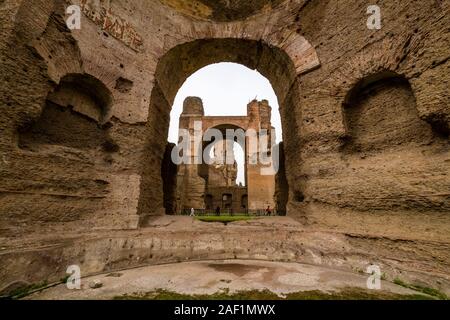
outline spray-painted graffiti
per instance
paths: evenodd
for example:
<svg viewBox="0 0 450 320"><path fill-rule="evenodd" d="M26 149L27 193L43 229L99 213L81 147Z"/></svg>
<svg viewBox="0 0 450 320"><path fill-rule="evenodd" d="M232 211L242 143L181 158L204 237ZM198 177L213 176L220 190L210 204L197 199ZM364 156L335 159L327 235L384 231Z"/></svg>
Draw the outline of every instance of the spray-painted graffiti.
<svg viewBox="0 0 450 320"><path fill-rule="evenodd" d="M115 15L110 6L110 0L81 0L81 8L83 13L91 20L98 25L102 27L102 29L131 48L136 51L140 51L143 45L143 39L129 23L129 22L119 16Z"/></svg>

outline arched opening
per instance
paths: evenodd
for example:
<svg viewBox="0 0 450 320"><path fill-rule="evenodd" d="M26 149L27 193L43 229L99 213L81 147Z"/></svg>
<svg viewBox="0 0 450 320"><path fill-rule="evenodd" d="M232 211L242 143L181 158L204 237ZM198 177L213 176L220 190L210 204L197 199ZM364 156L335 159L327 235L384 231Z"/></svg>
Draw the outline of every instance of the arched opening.
<svg viewBox="0 0 450 320"><path fill-rule="evenodd" d="M417 144L428 145L437 137L431 125L419 118L414 94L408 81L404 78L394 73L386 71L367 77L359 82L346 98L344 105L345 120L348 134L345 147L348 152L369 152L413 143Z"/></svg>
<svg viewBox="0 0 450 320"><path fill-rule="evenodd" d="M31 221L53 225L64 222L69 229L71 223L83 221L83 227L91 227L97 223L105 225L114 223L112 217L115 209L106 198L111 192L111 181L108 174L120 150L118 145L112 137L113 121L109 122L109 114L113 99L110 91L101 81L87 74L69 74L61 79L57 87L49 93L39 115L18 129L17 139L20 155L24 160L20 167L21 183L27 185L26 192L21 196L22 189L18 188L17 202L21 204L14 213L18 218L22 216Z"/></svg>
<svg viewBox="0 0 450 320"><path fill-rule="evenodd" d="M271 123L275 127L277 134L277 142L282 141L282 128L279 109L279 103L278 98L270 81L256 69L252 69L242 64L227 62L221 62L208 65L199 69L189 76L183 83L177 92L170 112L169 142L174 143L178 143L179 125L179 120L186 98L191 97L198 97L204 109L204 115L213 116L247 116L247 104L253 100L267 100L272 108L271 117ZM196 113L195 109L191 113Z"/></svg>
<svg viewBox="0 0 450 320"><path fill-rule="evenodd" d="M107 132L108 126L107 122L112 100L110 91L98 80L88 74L71 74L62 78L57 88L47 96L46 103L39 118L19 129L19 148L35 151L46 147L61 146L78 149L101 149L107 152L117 151L117 146L108 136Z"/></svg>
<svg viewBox="0 0 450 320"><path fill-rule="evenodd" d="M138 212L144 219L147 215L163 214L162 208L163 190L157 188L159 175L155 171L156 165L149 165L148 158L155 159L156 163L162 163L165 144L162 139L168 135L170 117L169 113L178 91L187 78L198 70L208 65L221 62L234 62L258 71L269 80L272 85L279 103L280 116L283 129L282 139L285 145L286 172L295 166L289 164L289 162L295 163L295 158L299 158L299 153L296 147L298 143L297 114L299 110L298 105L299 97L296 83L297 73L294 64L290 58L284 51L260 41L237 39L211 39L207 40L198 40L178 46L172 49L159 60L155 76L155 84L151 97L148 127L148 149L142 162L144 166L142 170L140 198ZM199 179L198 188L189 194L192 198L201 192L203 196L201 204L205 205L204 190ZM255 193L264 191L263 183ZM261 202L259 205L263 208L266 204ZM247 197L251 200L251 191ZM276 194L274 188L271 195ZM236 199L241 200L241 195Z"/></svg>
<svg viewBox="0 0 450 320"><path fill-rule="evenodd" d="M222 212L231 213L245 213L239 201L243 194L247 193L247 163L245 155L245 145L241 145L236 139L229 141L226 136L227 130L244 130L234 125L226 124L222 124L206 130L206 132L217 129L221 136L221 140L203 141L201 153L207 156L204 160L209 161L198 165L180 165L179 170L183 173L179 177L177 186L179 198L177 206L183 211L187 210L197 204L196 200L189 197L193 188L195 188L199 180L195 172L195 168L198 168L198 175L204 180L205 206L196 209L205 209L207 214L215 213L216 208L221 208ZM227 201L224 206L223 197L225 193L234 201ZM205 124L207 125L208 118L204 118Z"/></svg>

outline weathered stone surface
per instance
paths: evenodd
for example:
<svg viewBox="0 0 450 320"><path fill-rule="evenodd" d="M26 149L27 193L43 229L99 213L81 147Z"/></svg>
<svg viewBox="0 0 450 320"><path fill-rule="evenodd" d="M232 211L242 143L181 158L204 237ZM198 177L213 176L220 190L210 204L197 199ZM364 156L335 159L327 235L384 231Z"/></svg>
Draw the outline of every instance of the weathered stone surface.
<svg viewBox="0 0 450 320"><path fill-rule="evenodd" d="M225 2L199 1L198 11L181 5L195 2L174 0L122 1L73 1L83 5L82 29L71 31L65 25L65 5L72 1L37 0L5 0L0 2L0 179L0 232L2 248L0 283L6 285L17 279L37 282L51 277L56 265L62 273L75 256L82 260L88 272L154 262L217 257L256 257L300 260L311 249L310 262L328 264L337 256L336 239L346 238L344 253L335 265L352 265L352 255L358 255L360 265L376 260L414 278L448 280L450 209L449 151L448 134L450 114L449 91L450 3L446 1L381 1L382 30L369 30L366 25L368 3L336 0L236 1ZM171 105L180 86L192 73L209 64L223 61L239 63L258 70L270 80L278 97L283 128L286 186L278 190L288 190L287 214L312 230L321 230L321 236L313 239L300 232L292 236L281 221L243 242L248 229L240 227L229 240L221 236L224 229L188 231L167 232L164 224L153 225L141 217L164 214L165 176L160 173L166 148ZM134 239L140 231L115 231L120 240L108 244L113 229L137 228L140 220L144 236ZM264 254L267 239L278 239L277 245ZM85 243L96 229L103 229L92 245ZM52 233L54 239L35 244L35 240ZM128 249L128 241L138 243L142 250ZM67 231L78 235L67 242Z"/></svg>

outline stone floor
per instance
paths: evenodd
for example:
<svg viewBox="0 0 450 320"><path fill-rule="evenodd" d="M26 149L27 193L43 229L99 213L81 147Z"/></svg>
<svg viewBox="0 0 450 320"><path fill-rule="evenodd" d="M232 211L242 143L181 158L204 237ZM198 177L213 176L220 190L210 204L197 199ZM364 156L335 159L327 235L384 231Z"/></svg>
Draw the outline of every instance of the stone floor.
<svg viewBox="0 0 450 320"><path fill-rule="evenodd" d="M258 261L250 260L212 260L206 261L190 262L153 266L131 269L119 272L98 275L82 279L82 290L68 290L65 285L59 285L27 297L27 299L110 299L127 294L130 295L143 294L160 289L183 294L212 294L226 290L231 293L241 291L262 290L266 289L282 297L286 294L296 292L319 290L323 292L338 292L346 288L356 288L367 289L367 284L368 275L343 271L331 268L295 263ZM417 294L417 292L398 286L390 282L382 281L382 292L406 295ZM93 289L92 283L101 283L102 287Z"/></svg>

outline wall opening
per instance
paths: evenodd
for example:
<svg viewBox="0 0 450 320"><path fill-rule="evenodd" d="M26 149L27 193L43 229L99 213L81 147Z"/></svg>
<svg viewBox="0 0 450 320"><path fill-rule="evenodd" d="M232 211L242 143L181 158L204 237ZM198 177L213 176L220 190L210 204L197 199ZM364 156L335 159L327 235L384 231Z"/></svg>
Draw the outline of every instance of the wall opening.
<svg viewBox="0 0 450 320"><path fill-rule="evenodd" d="M169 129L169 140L175 142L183 139L183 131L196 132L200 125L202 138L212 130L217 130L222 138L218 141L203 143L201 151L209 150L209 158L215 159L214 163L206 164L206 158L196 167L184 164L179 168L181 172L178 178L177 205L181 214L193 208L199 211L205 209L203 194L210 193L218 200L226 190L235 200L232 204L216 203L217 207L237 213L248 213L248 209L255 211L271 207L276 207L274 199L275 193L274 179L270 179L259 171L259 167L250 166L247 159L250 155L249 139L245 138L246 131L251 130L259 134L266 129L269 139L268 144L279 141L282 135L278 103L277 97L268 79L256 71L236 63L218 63L202 68L189 77L178 91L171 114L171 125ZM244 211L238 199L245 193L249 193L249 202ZM241 140L236 136L230 139L226 136L231 130L236 135L240 132L245 135Z"/></svg>
<svg viewBox="0 0 450 320"><path fill-rule="evenodd" d="M409 82L404 78L392 73L386 72L366 78L362 81L349 93L344 105L344 111L348 136L344 148L348 152L368 152L410 144L425 145L430 144L437 136L430 124L419 118L414 95Z"/></svg>
<svg viewBox="0 0 450 320"><path fill-rule="evenodd" d="M207 40L198 40L177 46L172 49L161 58L158 64L155 76L155 86L152 93L148 124L149 131L157 132L157 137L148 136L148 145L154 145L153 149L148 148L144 157L142 172L141 189L138 213L143 217L150 215L161 214L163 194L162 183L155 180L156 176L153 172L156 168L144 162L150 155L155 153L154 157L162 163L164 157L155 155L158 151L163 149L161 137L165 132L168 137L169 121L178 121L169 115L171 107L174 103L177 93L186 79L197 71L208 65L224 62L236 63L259 72L270 81L279 103L280 116L283 127L282 139L286 145L285 155L286 162L293 161L292 157L297 155L294 145L298 143L296 116L298 105L298 93L294 84L296 80L297 74L293 63L289 56L282 50L268 45L260 41L237 39L209 39ZM287 165L286 169L288 178L291 166ZM158 184L161 185L159 191L154 190ZM241 202L241 196L237 197L237 202ZM194 190L190 196L194 195L198 192ZM205 195L203 194L203 206L205 202ZM248 194L249 200L252 195Z"/></svg>
<svg viewBox="0 0 450 320"><path fill-rule="evenodd" d="M106 152L116 152L118 147L108 136L108 115L112 100L109 90L98 80L88 75L72 74L63 78L57 88L49 94L40 117L19 129L19 148L36 151L48 146L61 146L79 149L100 149Z"/></svg>
<svg viewBox="0 0 450 320"><path fill-rule="evenodd" d="M242 196L241 199L241 206L242 210L246 210L248 207L248 195L246 194Z"/></svg>

